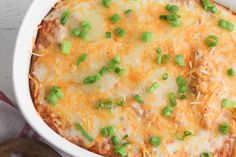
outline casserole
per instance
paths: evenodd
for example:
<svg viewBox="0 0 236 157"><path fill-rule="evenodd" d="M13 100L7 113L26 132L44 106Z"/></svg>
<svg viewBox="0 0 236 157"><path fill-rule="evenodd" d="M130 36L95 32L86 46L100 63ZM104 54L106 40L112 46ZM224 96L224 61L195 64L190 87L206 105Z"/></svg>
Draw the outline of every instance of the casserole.
<svg viewBox="0 0 236 157"><path fill-rule="evenodd" d="M22 62L21 63L23 54L20 53L19 50L18 45L19 45L24 48L27 44L20 43L23 41L30 44L26 46L31 47L29 45L32 44L32 43L29 37L23 40L22 39L18 39L17 45L16 48L16 53L14 61L14 82L16 89L16 95L18 99L20 105L19 107L23 113L23 114L36 131L38 131L41 136L45 137L48 141L53 143L54 145L58 146L59 143L61 146L63 141L63 149L61 150L64 150L75 156L82 153L78 152L75 153L75 151L83 151L83 154L84 153L88 152L78 147L74 147L74 145L68 142L67 141L56 134L46 126L37 114L31 102L30 101L27 96L30 96L29 90L28 92L27 89L23 88L29 82L25 82L24 83L23 78L27 77L26 73L28 73L27 69L23 67L27 67L26 65L31 64L28 62ZM36 28L36 26L38 23L34 25L26 27L27 26L24 21L22 28L22 29L27 28L28 31ZM52 136L61 141L58 143L51 139ZM26 35L31 35L32 37L33 33L31 32L24 35L24 39ZM19 89L23 93L24 94L19 96ZM72 147L77 148L74 150L73 148L73 153L72 151L71 153ZM27 14L26 19L31 15ZM19 73L20 71L20 75L18 76L15 74ZM38 1L35 1L32 6L34 6L34 4ZM27 104L32 105L31 107L26 106L29 105ZM43 5L43 4L36 6L38 7ZM23 36L19 35L19 38ZM67 147L66 145L71 145ZM28 61L30 60L28 57ZM21 70L25 69L25 71ZM23 106L23 102L24 100L24 104ZM44 130L42 133L42 129ZM33 20L37 20L37 17L36 19ZM53 4L53 2L50 3ZM18 59L21 58L21 60ZM26 26L23 25L25 24ZM20 33L21 35L21 30Z"/></svg>

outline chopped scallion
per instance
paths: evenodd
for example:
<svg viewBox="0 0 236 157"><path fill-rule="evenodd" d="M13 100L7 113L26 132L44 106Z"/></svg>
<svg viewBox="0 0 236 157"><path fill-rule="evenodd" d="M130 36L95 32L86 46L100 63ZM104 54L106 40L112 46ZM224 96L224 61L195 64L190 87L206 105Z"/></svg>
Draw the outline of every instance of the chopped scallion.
<svg viewBox="0 0 236 157"><path fill-rule="evenodd" d="M225 98L225 99L222 100L222 106L226 108L236 108L236 101L233 101Z"/></svg>
<svg viewBox="0 0 236 157"><path fill-rule="evenodd" d="M119 22L121 19L120 15L116 13L115 15L114 13L113 17L112 15L110 19L114 24Z"/></svg>
<svg viewBox="0 0 236 157"><path fill-rule="evenodd" d="M220 19L218 23L218 27L219 25L220 27L232 32L234 29L234 24L229 21L222 19Z"/></svg>
<svg viewBox="0 0 236 157"><path fill-rule="evenodd" d="M106 32L106 38L109 39L111 38L111 32Z"/></svg>
<svg viewBox="0 0 236 157"><path fill-rule="evenodd" d="M214 35L211 35L207 37L206 42L206 43L209 47L213 47L217 46L218 42L219 42L219 38Z"/></svg>
<svg viewBox="0 0 236 157"><path fill-rule="evenodd" d="M160 84L156 82L154 82L148 90L149 93L152 93L159 88Z"/></svg>
<svg viewBox="0 0 236 157"><path fill-rule="evenodd" d="M79 65L83 63L87 58L87 54L85 53L82 54L82 56L81 54L77 60L76 64Z"/></svg>
<svg viewBox="0 0 236 157"><path fill-rule="evenodd" d="M68 22L70 15L70 11L69 10L65 10L62 14L60 21L61 24L64 25Z"/></svg>
<svg viewBox="0 0 236 157"><path fill-rule="evenodd" d="M175 58L176 63L180 66L183 67L185 66L185 62L184 57L183 55L177 55Z"/></svg>
<svg viewBox="0 0 236 157"><path fill-rule="evenodd" d="M168 4L166 7L166 10L170 12L170 13L177 14L179 10L179 6L175 5Z"/></svg>
<svg viewBox="0 0 236 157"><path fill-rule="evenodd" d="M142 35L142 41L145 42L151 42L153 40L154 36L153 32L144 32Z"/></svg>
<svg viewBox="0 0 236 157"><path fill-rule="evenodd" d="M82 135L91 142L95 141L94 140L94 138L88 134L84 128L78 123L76 123L75 126L78 130L79 129Z"/></svg>
<svg viewBox="0 0 236 157"><path fill-rule="evenodd" d="M73 35L79 37L80 33L81 32L79 28L74 28L71 32Z"/></svg>
<svg viewBox="0 0 236 157"><path fill-rule="evenodd" d="M72 43L70 41L64 40L61 45L62 53L68 55L70 54L72 46Z"/></svg>
<svg viewBox="0 0 236 157"><path fill-rule="evenodd" d="M227 72L229 76L235 76L235 72L233 68L230 68Z"/></svg>
<svg viewBox="0 0 236 157"><path fill-rule="evenodd" d="M150 140L150 144L152 144L154 146L159 146L161 142L161 138L158 136L152 136Z"/></svg>
<svg viewBox="0 0 236 157"><path fill-rule="evenodd" d="M128 16L132 13L132 9L129 9L127 10L123 13L127 16Z"/></svg>
<svg viewBox="0 0 236 157"><path fill-rule="evenodd" d="M102 0L103 6L107 8L109 8L111 6L112 0Z"/></svg>
<svg viewBox="0 0 236 157"><path fill-rule="evenodd" d="M141 95L136 94L134 97L134 100L139 103L141 104L145 102L144 101Z"/></svg>
<svg viewBox="0 0 236 157"><path fill-rule="evenodd" d="M113 31L120 37L124 37L125 36L127 32L123 29L120 27L118 28L117 28Z"/></svg>
<svg viewBox="0 0 236 157"><path fill-rule="evenodd" d="M168 73L164 73L162 76L162 80L167 80L168 78Z"/></svg>
<svg viewBox="0 0 236 157"><path fill-rule="evenodd" d="M227 135L228 135L230 130L229 125L229 124L225 122L223 123L222 123L219 129L222 134Z"/></svg>
<svg viewBox="0 0 236 157"><path fill-rule="evenodd" d="M166 106L163 110L162 114L166 117L170 117L174 111L174 108L171 106Z"/></svg>

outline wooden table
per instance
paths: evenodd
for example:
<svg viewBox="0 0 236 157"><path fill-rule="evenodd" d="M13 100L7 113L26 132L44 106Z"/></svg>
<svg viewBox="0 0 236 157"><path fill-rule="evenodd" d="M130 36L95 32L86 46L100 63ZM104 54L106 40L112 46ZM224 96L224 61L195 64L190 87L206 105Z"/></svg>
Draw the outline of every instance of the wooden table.
<svg viewBox="0 0 236 157"><path fill-rule="evenodd" d="M16 38L18 31L19 28L24 15L28 8L32 0L0 0L0 90L8 94L13 96L12 72L12 62L15 43Z"/></svg>

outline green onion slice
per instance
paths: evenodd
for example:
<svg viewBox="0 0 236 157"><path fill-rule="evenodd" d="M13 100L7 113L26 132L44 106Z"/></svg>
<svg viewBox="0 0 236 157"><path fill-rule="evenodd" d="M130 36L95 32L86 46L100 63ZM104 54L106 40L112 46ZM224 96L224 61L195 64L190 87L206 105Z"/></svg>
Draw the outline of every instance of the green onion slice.
<svg viewBox="0 0 236 157"><path fill-rule="evenodd" d="M154 146L159 146L161 142L161 138L158 136L152 136L150 140L150 144L152 144Z"/></svg>
<svg viewBox="0 0 236 157"><path fill-rule="evenodd" d="M174 111L174 107L170 106L166 106L163 110L162 114L166 117L170 117Z"/></svg>
<svg viewBox="0 0 236 157"><path fill-rule="evenodd" d="M142 35L142 41L145 42L151 42L153 40L154 36L153 32L144 32Z"/></svg>
<svg viewBox="0 0 236 157"><path fill-rule="evenodd" d="M206 42L206 43L209 47L213 47L217 46L218 42L219 42L219 38L214 35L211 35L207 37Z"/></svg>
<svg viewBox="0 0 236 157"><path fill-rule="evenodd" d="M104 7L109 8L111 6L112 0L102 0L102 3Z"/></svg>
<svg viewBox="0 0 236 157"><path fill-rule="evenodd" d="M119 22L121 19L120 15L116 13L115 15L114 13L113 17L112 15L110 19L114 24Z"/></svg>
<svg viewBox="0 0 236 157"><path fill-rule="evenodd" d="M63 54L69 55L71 51L72 45L72 43L70 41L64 40L61 45L61 49Z"/></svg>
<svg viewBox="0 0 236 157"><path fill-rule="evenodd" d="M76 123L75 126L78 130L79 129L82 135L91 142L95 141L94 140L94 138L88 134L84 128L78 123Z"/></svg>
<svg viewBox="0 0 236 157"><path fill-rule="evenodd" d="M232 109L236 108L236 101L233 101L225 98L225 99L222 100L222 106L226 108L234 108Z"/></svg>
<svg viewBox="0 0 236 157"><path fill-rule="evenodd" d="M162 76L162 80L167 80L168 78L168 73L164 73Z"/></svg>
<svg viewBox="0 0 236 157"><path fill-rule="evenodd" d="M200 157L213 157L212 153L210 152L204 152L200 154Z"/></svg>
<svg viewBox="0 0 236 157"><path fill-rule="evenodd" d="M120 37L124 37L125 36L127 32L123 29L120 27L117 28L113 31Z"/></svg>
<svg viewBox="0 0 236 157"><path fill-rule="evenodd" d="M79 65L83 63L87 58L87 54L85 53L82 54L82 56L81 54L77 60L76 64Z"/></svg>
<svg viewBox="0 0 236 157"><path fill-rule="evenodd" d="M225 122L223 123L222 123L219 129L222 134L227 135L228 135L230 130L229 125L229 124Z"/></svg>
<svg viewBox="0 0 236 157"><path fill-rule="evenodd" d="M148 90L148 93L152 93L160 87L160 84L156 82L154 82Z"/></svg>
<svg viewBox="0 0 236 157"><path fill-rule="evenodd" d="M218 26L232 32L234 29L234 24L229 21L222 19L220 19L218 23Z"/></svg>
<svg viewBox="0 0 236 157"><path fill-rule="evenodd" d="M132 9L129 9L127 10L123 13L127 16L128 16L133 12Z"/></svg>
<svg viewBox="0 0 236 157"><path fill-rule="evenodd" d="M184 57L183 55L177 55L175 58L176 63L180 66L183 67L185 66L185 62Z"/></svg>
<svg viewBox="0 0 236 157"><path fill-rule="evenodd" d="M65 10L62 14L60 21L61 24L64 25L68 22L70 15L70 11L69 10Z"/></svg>
<svg viewBox="0 0 236 157"><path fill-rule="evenodd" d="M175 134L176 138L181 141L185 141L183 140L188 136L192 136L193 134L189 131L185 131L182 133L177 131Z"/></svg>
<svg viewBox="0 0 236 157"><path fill-rule="evenodd" d="M139 103L141 104L145 102L144 101L141 95L136 94L134 97L134 100Z"/></svg>
<svg viewBox="0 0 236 157"><path fill-rule="evenodd" d="M179 6L175 5L168 4L166 7L166 10L170 12L170 13L177 14L179 10Z"/></svg>

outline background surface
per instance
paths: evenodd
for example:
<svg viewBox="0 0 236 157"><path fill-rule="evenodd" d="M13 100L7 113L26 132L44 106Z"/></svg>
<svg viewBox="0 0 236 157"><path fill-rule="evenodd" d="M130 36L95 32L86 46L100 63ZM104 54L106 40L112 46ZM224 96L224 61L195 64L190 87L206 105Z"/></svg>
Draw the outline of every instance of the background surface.
<svg viewBox="0 0 236 157"><path fill-rule="evenodd" d="M12 74L12 61L15 43L15 42L21 22L25 13L33 0L0 0L0 90L9 95L13 95Z"/></svg>

